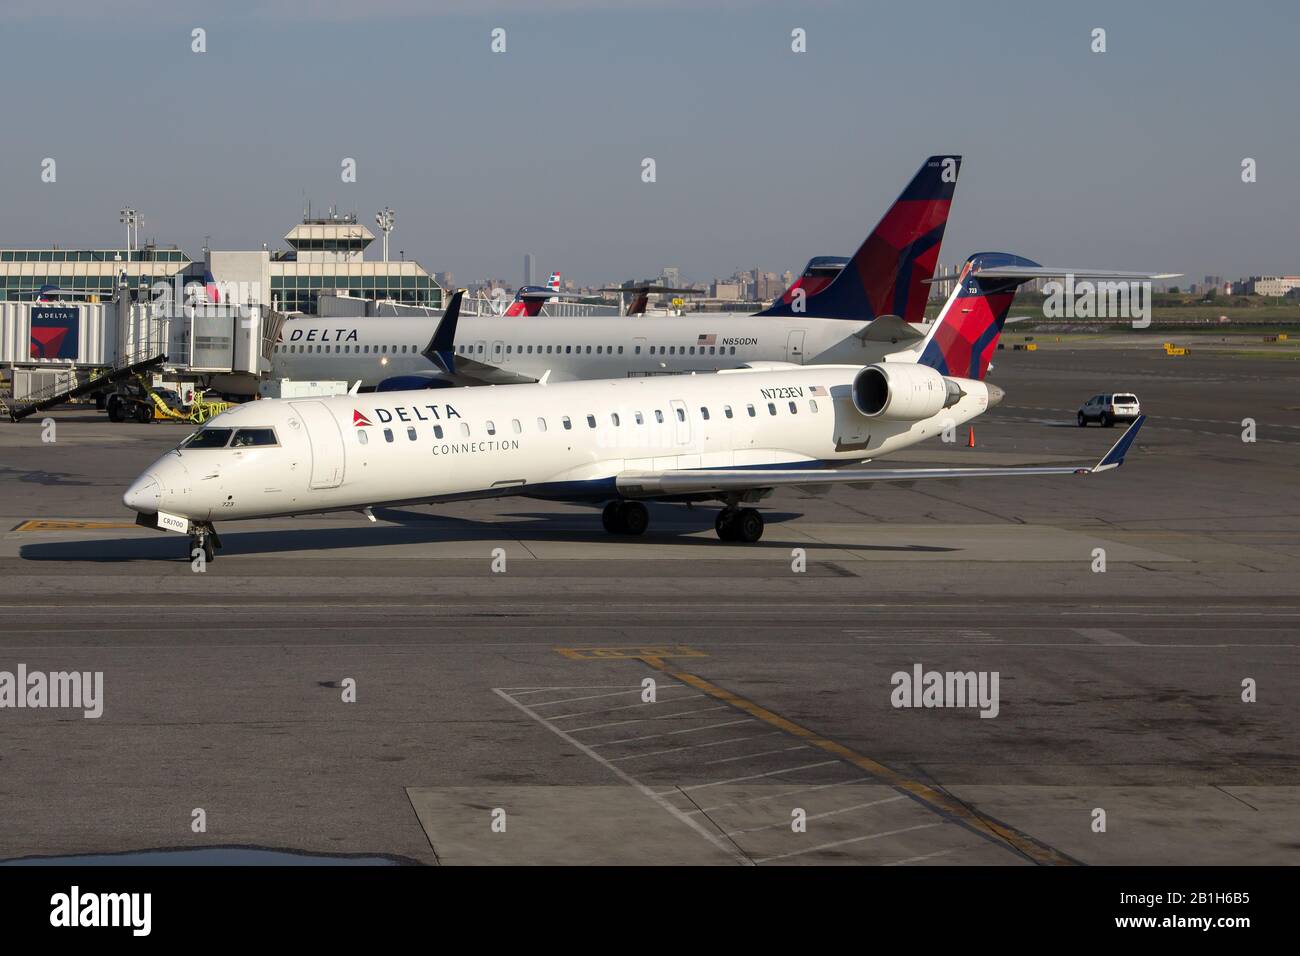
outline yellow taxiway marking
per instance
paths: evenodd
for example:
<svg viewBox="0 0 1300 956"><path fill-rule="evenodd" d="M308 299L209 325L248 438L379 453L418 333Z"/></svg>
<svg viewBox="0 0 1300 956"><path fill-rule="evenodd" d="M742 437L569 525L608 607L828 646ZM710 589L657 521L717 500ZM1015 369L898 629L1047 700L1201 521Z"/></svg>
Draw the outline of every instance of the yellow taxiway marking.
<svg viewBox="0 0 1300 956"><path fill-rule="evenodd" d="M718 699L747 714L840 758L916 799L933 810L1017 851L1039 865L1078 865L1077 861L1021 832L979 814L955 798L919 781L910 778L833 740L828 739L765 708L695 675L674 668L658 657L648 655L641 658L646 664L675 679Z"/></svg>
<svg viewBox="0 0 1300 956"><path fill-rule="evenodd" d="M117 529L137 528L135 522L81 520L29 519L22 522L12 530L20 532L59 531L86 530Z"/></svg>
<svg viewBox="0 0 1300 956"><path fill-rule="evenodd" d="M676 658L703 658L709 655L695 649L683 646L617 646L615 647L596 647L554 648L558 653L572 660L622 660L627 659L638 660Z"/></svg>

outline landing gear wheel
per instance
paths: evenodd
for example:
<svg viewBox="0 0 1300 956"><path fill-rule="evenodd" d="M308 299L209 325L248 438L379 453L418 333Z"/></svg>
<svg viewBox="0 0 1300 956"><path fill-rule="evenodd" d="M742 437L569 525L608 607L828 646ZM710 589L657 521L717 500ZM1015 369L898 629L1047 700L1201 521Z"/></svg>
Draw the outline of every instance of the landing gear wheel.
<svg viewBox="0 0 1300 956"><path fill-rule="evenodd" d="M135 418L140 423L147 423L151 422L153 417L152 410L148 405L142 404L135 409Z"/></svg>
<svg viewBox="0 0 1300 956"><path fill-rule="evenodd" d="M611 534L617 534L622 533L622 525L621 521L622 507L622 502L618 501L611 501L605 507L602 513L602 523L605 530Z"/></svg>
<svg viewBox="0 0 1300 956"><path fill-rule="evenodd" d="M624 502L621 514L622 531L626 534L635 536L643 534L647 530L649 520L648 511L644 504L638 501Z"/></svg>
<svg viewBox="0 0 1300 956"><path fill-rule="evenodd" d="M193 561L195 549L201 550L205 563L209 563L215 560L216 551L221 545L214 529L210 528L200 528L192 532L189 536L189 547L186 558Z"/></svg>
<svg viewBox="0 0 1300 956"><path fill-rule="evenodd" d="M124 418L120 400L115 397L109 399L107 406L107 412L110 421L116 423L122 422Z"/></svg>
<svg viewBox="0 0 1300 956"><path fill-rule="evenodd" d="M736 540L746 543L754 543L761 539L764 529L764 521L761 515L757 510L750 508L739 510L732 523Z"/></svg>
<svg viewBox="0 0 1300 956"><path fill-rule="evenodd" d="M1081 411L1077 416L1077 423L1079 427L1086 427L1087 421L1085 417Z"/></svg>
<svg viewBox="0 0 1300 956"><path fill-rule="evenodd" d="M1108 428L1113 426L1113 421L1108 413L1103 412L1100 417L1099 422L1102 427Z"/></svg>
<svg viewBox="0 0 1300 956"><path fill-rule="evenodd" d="M719 511L715 519L715 530L720 540L727 541L737 540L735 534L735 520L737 513L736 508L725 508Z"/></svg>

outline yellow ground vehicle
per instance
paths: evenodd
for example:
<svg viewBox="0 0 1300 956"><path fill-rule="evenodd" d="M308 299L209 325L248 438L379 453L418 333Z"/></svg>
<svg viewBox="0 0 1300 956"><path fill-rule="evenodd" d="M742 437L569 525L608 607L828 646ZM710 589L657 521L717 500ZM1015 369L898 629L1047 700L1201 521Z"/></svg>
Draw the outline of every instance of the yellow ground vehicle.
<svg viewBox="0 0 1300 956"><path fill-rule="evenodd" d="M179 394L173 389L152 386L145 379L140 379L122 390L111 395L106 404L110 420L117 422L132 420L143 423L158 421L175 421L191 424L201 424L232 407L233 403L205 399L203 390L194 391L192 403L185 404Z"/></svg>

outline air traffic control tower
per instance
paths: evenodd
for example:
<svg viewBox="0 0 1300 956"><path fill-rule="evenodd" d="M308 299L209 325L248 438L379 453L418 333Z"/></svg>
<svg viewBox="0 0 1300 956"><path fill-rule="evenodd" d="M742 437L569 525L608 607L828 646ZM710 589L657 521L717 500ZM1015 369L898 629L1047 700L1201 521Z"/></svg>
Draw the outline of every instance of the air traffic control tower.
<svg viewBox="0 0 1300 956"><path fill-rule="evenodd" d="M442 290L428 272L415 261L366 260L365 251L376 236L358 221L355 214L338 214L332 208L328 216L313 218L309 213L283 237L289 248L278 251L229 252L213 251L208 254L208 266L217 284L232 283L260 289L260 302L283 312L317 313L317 298L323 293L437 308L442 307Z"/></svg>

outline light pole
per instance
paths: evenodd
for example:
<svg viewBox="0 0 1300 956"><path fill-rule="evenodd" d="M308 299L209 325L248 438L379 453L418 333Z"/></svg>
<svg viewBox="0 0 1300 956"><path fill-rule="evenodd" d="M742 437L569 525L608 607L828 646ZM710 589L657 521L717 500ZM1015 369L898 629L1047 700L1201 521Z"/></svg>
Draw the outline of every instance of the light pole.
<svg viewBox="0 0 1300 956"><path fill-rule="evenodd" d="M132 234L133 227L137 225L138 219L136 210L128 207L123 207L120 211L119 222L126 226L127 246L127 259L130 260L130 254L134 248L134 244Z"/></svg>
<svg viewBox="0 0 1300 956"><path fill-rule="evenodd" d="M389 237L394 228L395 220L395 213L390 207L386 207L375 215L375 220L383 235L383 258L386 263L389 259Z"/></svg>

